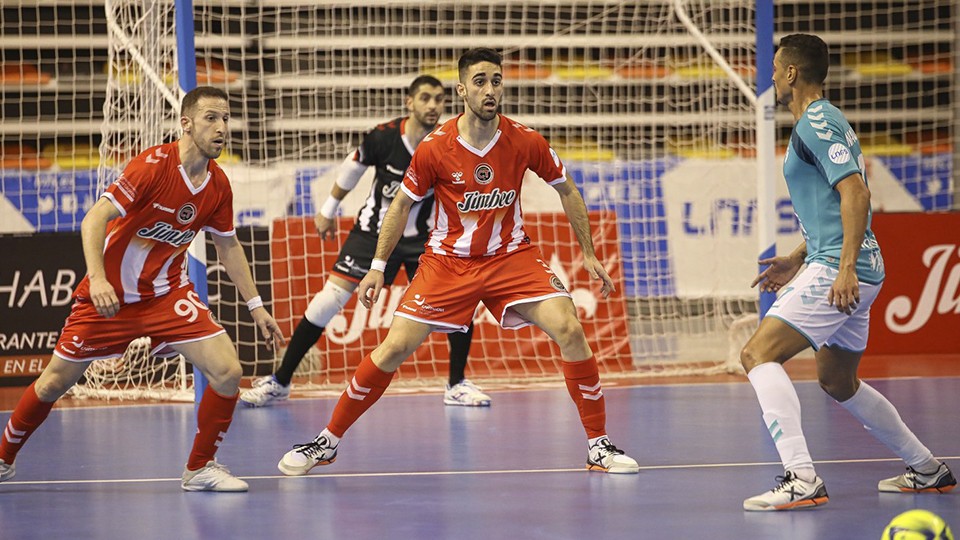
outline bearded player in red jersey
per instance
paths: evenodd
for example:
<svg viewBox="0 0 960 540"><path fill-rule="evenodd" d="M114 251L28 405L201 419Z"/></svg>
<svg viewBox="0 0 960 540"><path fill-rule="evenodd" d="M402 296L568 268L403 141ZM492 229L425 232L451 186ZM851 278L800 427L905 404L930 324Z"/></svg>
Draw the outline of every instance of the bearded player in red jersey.
<svg viewBox="0 0 960 540"><path fill-rule="evenodd" d="M360 283L358 297L369 308L377 299L383 286L386 261L399 240L412 205L433 193L436 199L436 221L417 272L400 303L386 339L376 350L364 357L333 412L330 424L310 443L299 445L284 455L277 467L286 475L303 475L316 466L335 461L340 437L382 395L399 366L433 332L466 332L478 302L483 302L504 328L515 329L534 324L544 331L560 346L567 389L578 409L588 440L587 469L616 473L637 473L638 463L611 444L605 430L605 406L595 357L589 346L570 296L523 230L520 194L524 173L528 168L555 188L583 252L585 268L593 278L601 280L604 298L614 291L614 284L595 255L585 203L554 151L539 133L497 113L502 94L502 59L495 50L482 48L469 50L459 59L457 92L467 105L463 114L444 123L421 142L413 156L400 190L384 218L371 270Z"/></svg>
<svg viewBox="0 0 960 540"><path fill-rule="evenodd" d="M233 475L213 457L231 422L242 372L234 345L193 289L186 272L186 252L191 241L202 229L211 233L222 265L237 287L269 346L275 347L284 341L280 329L261 301L233 225L233 195L227 177L214 160L222 153L228 132L229 108L228 97L221 89L200 86L183 97L181 112L182 137L178 141L153 147L134 158L83 219L81 230L87 274L75 291L73 305L48 366L21 397L0 439L0 482L14 477L14 460L27 439L46 418L54 403L78 381L92 361L120 357L131 340L149 335L155 354L180 353L210 380L197 410L198 431L180 484L185 491L247 491L247 483Z"/></svg>

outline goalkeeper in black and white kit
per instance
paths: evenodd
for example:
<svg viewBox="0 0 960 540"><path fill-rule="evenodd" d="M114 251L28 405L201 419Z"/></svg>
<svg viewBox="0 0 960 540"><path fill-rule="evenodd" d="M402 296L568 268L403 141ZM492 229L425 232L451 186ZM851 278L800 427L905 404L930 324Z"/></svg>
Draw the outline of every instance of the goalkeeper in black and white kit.
<svg viewBox="0 0 960 540"><path fill-rule="evenodd" d="M293 374L310 348L317 342L330 320L343 308L369 269L374 256L381 224L389 206L399 189L416 147L437 125L446 103L446 92L440 80L428 75L420 75L408 87L405 103L408 114L377 126L366 134L359 148L350 154L343 163L329 197L315 217L318 232L322 239L333 239L336 235L336 215L341 201L356 185L369 166L375 167L375 176L369 193L330 273L322 289L310 302L290 341L280 366L274 373L256 380L252 388L242 393L240 399L246 406L261 407L288 398ZM434 199L431 195L413 206L401 240L388 261L384 275L386 284L391 285L402 265L411 281L415 273L433 222ZM464 377L473 331L472 323L467 333L447 333L450 347L449 380L443 399L446 405L473 406L490 406L490 397Z"/></svg>

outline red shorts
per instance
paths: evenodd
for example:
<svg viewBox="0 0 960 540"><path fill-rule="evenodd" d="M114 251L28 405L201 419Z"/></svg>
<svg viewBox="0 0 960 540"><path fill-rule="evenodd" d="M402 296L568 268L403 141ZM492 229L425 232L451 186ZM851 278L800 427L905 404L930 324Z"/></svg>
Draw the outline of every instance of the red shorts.
<svg viewBox="0 0 960 540"><path fill-rule="evenodd" d="M76 299L55 348L55 354L65 360L83 362L122 356L131 341L146 336L151 337L153 353L170 353L169 345L206 339L224 332L223 326L216 322L206 305L201 301L191 285L170 291L165 295L123 306L113 318L105 318L98 313L89 299Z"/></svg>
<svg viewBox="0 0 960 540"><path fill-rule="evenodd" d="M426 253L421 257L418 271L404 295L394 315L435 326L436 331L447 332L466 331L473 318L478 303L482 302L505 329L517 329L533 324L510 308L519 304L542 301L549 298L570 296L560 279L549 268L538 248L527 247L511 253L486 257L464 258Z"/></svg>

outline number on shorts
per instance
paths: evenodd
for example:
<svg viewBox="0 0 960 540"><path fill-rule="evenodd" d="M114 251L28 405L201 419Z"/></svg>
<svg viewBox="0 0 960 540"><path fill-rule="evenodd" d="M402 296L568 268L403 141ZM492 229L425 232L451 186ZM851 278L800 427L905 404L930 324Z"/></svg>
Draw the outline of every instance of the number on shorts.
<svg viewBox="0 0 960 540"><path fill-rule="evenodd" d="M195 291L188 291L186 299L181 299L176 302L174 306L174 310L176 314L183 317L187 317L187 322L195 322L199 315L200 311L207 311L206 307L199 298Z"/></svg>

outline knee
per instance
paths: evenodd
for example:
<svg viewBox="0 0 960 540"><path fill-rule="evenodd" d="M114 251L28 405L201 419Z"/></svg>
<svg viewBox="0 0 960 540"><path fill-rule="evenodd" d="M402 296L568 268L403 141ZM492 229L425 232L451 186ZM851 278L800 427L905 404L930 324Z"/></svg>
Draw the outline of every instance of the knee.
<svg viewBox="0 0 960 540"><path fill-rule="evenodd" d="M556 325L554 339L563 351L584 349L589 350L584 331L582 326L575 316L565 317L565 318Z"/></svg>
<svg viewBox="0 0 960 540"><path fill-rule="evenodd" d="M217 361L209 365L206 375L210 380L211 386L219 393L223 395L232 395L237 391L242 375L242 368L236 355L225 355Z"/></svg>
<svg viewBox="0 0 960 540"><path fill-rule="evenodd" d="M384 371L389 372L396 371L399 367L416 349L419 344L413 345L394 339L387 339L373 352L372 357L377 367Z"/></svg>
<svg viewBox="0 0 960 540"><path fill-rule="evenodd" d="M748 343L740 352L740 361L746 373L748 373L753 369L763 363L764 363L764 359L757 349Z"/></svg>
<svg viewBox="0 0 960 540"><path fill-rule="evenodd" d="M858 387L858 382L856 378L849 378L833 377L822 375L818 375L818 381L821 389L837 402L843 402L849 399L855 394Z"/></svg>
<svg viewBox="0 0 960 540"><path fill-rule="evenodd" d="M34 391L41 402L49 403L57 400L65 394L68 389L72 386L72 383L67 383L63 378L56 375L50 375L45 377L41 376L34 384Z"/></svg>

